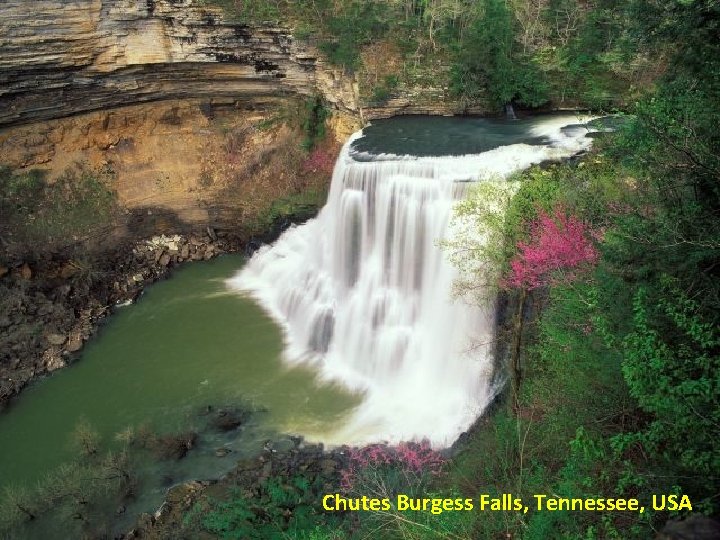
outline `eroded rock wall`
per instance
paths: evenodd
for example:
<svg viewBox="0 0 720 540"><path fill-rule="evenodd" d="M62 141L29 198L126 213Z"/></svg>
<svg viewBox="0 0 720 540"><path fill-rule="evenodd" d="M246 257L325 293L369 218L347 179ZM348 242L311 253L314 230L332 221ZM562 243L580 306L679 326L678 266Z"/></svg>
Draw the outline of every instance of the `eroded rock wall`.
<svg viewBox="0 0 720 540"><path fill-rule="evenodd" d="M132 237L209 226L229 230L240 224L243 218L253 218L264 204L299 191L322 180L302 170L304 155L300 145L302 134L282 123L282 119L297 110L297 101L278 98L257 99L246 107L238 107L234 101L173 100L115 108L0 130L0 163L15 169L46 169L51 179L80 163L94 170L105 169L113 172L112 187L122 208L146 216L142 230L130 231Z"/></svg>
<svg viewBox="0 0 720 540"><path fill-rule="evenodd" d="M153 207L171 211L184 224L224 226L238 219L260 194L257 185L263 185L262 195L286 195L299 153L292 151L303 135L280 129L281 121L269 130L257 129L262 122L283 117L297 96L321 94L336 107L329 127L340 142L359 127L356 83L341 71L327 64L311 46L294 41L288 28L273 26L253 27L225 20L222 11L197 0L4 0L0 9L0 164L16 169L45 168L53 178L77 162L86 162L93 168L107 167L115 173L114 188L124 209ZM281 168L281 153L294 160Z"/></svg>
<svg viewBox="0 0 720 540"><path fill-rule="evenodd" d="M221 11L193 0L4 0L0 10L0 127L63 117L85 112L159 100L222 97L248 100L291 93L309 95L320 92L341 111L357 112L357 85L340 71L326 64L313 48L295 41L287 27L253 27L226 21Z"/></svg>

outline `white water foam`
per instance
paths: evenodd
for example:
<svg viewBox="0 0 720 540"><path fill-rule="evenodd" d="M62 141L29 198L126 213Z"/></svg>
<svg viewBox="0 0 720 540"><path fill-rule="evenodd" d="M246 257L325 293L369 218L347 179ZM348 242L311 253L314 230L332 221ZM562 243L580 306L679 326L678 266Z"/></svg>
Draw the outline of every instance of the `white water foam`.
<svg viewBox="0 0 720 540"><path fill-rule="evenodd" d="M273 245L261 248L230 283L231 288L251 294L282 325L285 335L285 357L288 362L314 362L322 376L363 393L363 401L346 422L331 433L312 434L295 425L296 430L330 444L429 439L436 448L449 445L469 426L492 400L494 305L480 307L452 298L451 290L458 273L437 244L452 234L450 224L454 203L464 195L471 181L502 177L541 161L566 157L588 148L591 142L583 130L560 130L566 125L579 123L576 115L539 120L530 130L530 135L547 137L549 145L513 144L476 155L444 157L383 156L372 161L352 159L351 143L363 133L355 134L343 149L334 170L328 201L317 218L285 232Z"/></svg>

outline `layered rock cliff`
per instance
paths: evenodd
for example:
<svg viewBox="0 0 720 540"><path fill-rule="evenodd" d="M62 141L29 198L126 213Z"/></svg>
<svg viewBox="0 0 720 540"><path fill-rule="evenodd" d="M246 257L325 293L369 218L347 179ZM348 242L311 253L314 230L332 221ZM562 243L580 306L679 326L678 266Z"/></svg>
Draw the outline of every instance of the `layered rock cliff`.
<svg viewBox="0 0 720 540"><path fill-rule="evenodd" d="M122 206L130 210L151 207L172 211L183 223L223 227L235 222L253 197L243 192L272 178L280 193L286 193L284 176L293 176L289 162L282 171L275 154L291 152L297 162L294 147L299 145L300 135L281 130L258 130L263 121L275 123L298 105L294 97L320 94L337 109L329 124L339 140L358 128L358 89L354 79L324 61L312 46L293 40L290 28L269 25L253 27L226 20L222 11L196 0L4 0L0 12L0 164L16 169L44 168L54 177L76 162L85 162L93 168L109 168L116 174L113 187Z"/></svg>
<svg viewBox="0 0 720 540"><path fill-rule="evenodd" d="M196 0L5 0L0 11L0 127L62 117L90 111L159 100L222 97L250 100L260 97L293 94L311 95L319 92L340 110L358 112L357 86L339 70L326 64L313 48L294 40L288 27L253 27L226 21L220 11Z"/></svg>

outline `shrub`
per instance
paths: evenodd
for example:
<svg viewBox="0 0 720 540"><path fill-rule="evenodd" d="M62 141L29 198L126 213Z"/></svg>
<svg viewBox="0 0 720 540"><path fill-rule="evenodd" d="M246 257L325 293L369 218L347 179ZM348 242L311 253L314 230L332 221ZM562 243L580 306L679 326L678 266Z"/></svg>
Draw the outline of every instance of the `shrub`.
<svg viewBox="0 0 720 540"><path fill-rule="evenodd" d="M8 168L0 168L0 212L3 216L0 226L0 237L8 258L20 258L54 252L104 235L112 224L118 210L115 193L109 187L112 176L111 171L91 170L82 164L68 169L54 181L49 181L43 171L34 171L15 173Z"/></svg>

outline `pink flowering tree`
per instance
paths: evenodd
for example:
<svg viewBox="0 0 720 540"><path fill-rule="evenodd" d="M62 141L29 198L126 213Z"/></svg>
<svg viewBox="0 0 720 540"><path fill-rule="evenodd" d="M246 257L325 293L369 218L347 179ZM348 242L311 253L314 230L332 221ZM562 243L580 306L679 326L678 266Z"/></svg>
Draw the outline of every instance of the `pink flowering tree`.
<svg viewBox="0 0 720 540"><path fill-rule="evenodd" d="M593 235L587 226L575 216L567 215L559 205L554 210L552 215L540 210L537 219L530 224L530 241L517 243L518 252L510 263L510 273L505 282L506 286L531 290L542 286L555 284L559 282L571 282L583 271L594 265L598 258L598 253L592 241Z"/></svg>
<svg viewBox="0 0 720 540"><path fill-rule="evenodd" d="M377 511L357 513L354 518L360 521L364 530L375 531L374 538L423 538L436 536L436 523L438 516L429 514L427 510L418 510L416 505L441 501L445 498L460 497L456 490L450 493L433 491L432 479L443 472L447 460L441 454L433 449L428 441L418 442L403 442L397 445L375 444L347 450L344 467L341 471L341 487L348 499L366 497L389 500L390 506ZM411 510L400 510L395 503L399 494L407 495L411 501ZM450 534L448 538L469 538L473 522L466 521L467 534ZM458 516L470 516L468 512L452 512Z"/></svg>
<svg viewBox="0 0 720 540"><path fill-rule="evenodd" d="M521 359L522 355L522 339L524 332L525 306L528 295L532 290L544 286L570 283L597 263L599 255L592 239L601 240L602 233L596 231L592 231L577 217L567 214L563 207L557 205L551 214L540 209L536 219L529 224L530 235L528 241L516 243L518 251L510 262L510 272L501 284L505 287L519 291L511 332L513 339L510 349L508 359L511 377L513 408L519 414L519 391L522 379Z"/></svg>
<svg viewBox="0 0 720 540"><path fill-rule="evenodd" d="M366 494L376 493L372 496L393 498L396 493L411 493L417 491L429 477L439 475L446 461L441 454L431 448L427 440L418 443L412 442L404 442L394 446L383 444L374 444L359 448L352 448L348 450L346 465L341 472L341 488L347 492Z"/></svg>

